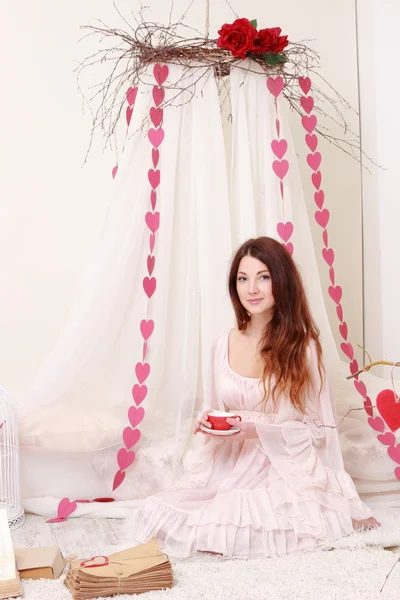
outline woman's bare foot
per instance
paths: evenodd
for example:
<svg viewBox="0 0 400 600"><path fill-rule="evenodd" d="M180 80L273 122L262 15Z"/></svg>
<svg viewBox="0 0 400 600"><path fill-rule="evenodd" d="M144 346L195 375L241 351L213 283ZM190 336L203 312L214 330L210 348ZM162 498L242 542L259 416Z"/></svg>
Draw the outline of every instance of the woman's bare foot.
<svg viewBox="0 0 400 600"><path fill-rule="evenodd" d="M197 552L206 554L222 556L224 555L221 553L219 553L211 551L202 551L198 550Z"/></svg>
<svg viewBox="0 0 400 600"><path fill-rule="evenodd" d="M354 531L363 531L367 530L376 529L380 527L381 525L374 517L370 517L370 518L362 520L358 520L352 519L352 522Z"/></svg>

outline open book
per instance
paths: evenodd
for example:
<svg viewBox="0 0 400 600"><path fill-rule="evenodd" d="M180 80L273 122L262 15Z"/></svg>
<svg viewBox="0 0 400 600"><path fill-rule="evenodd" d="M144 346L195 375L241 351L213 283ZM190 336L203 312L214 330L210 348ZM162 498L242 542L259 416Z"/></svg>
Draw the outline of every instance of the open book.
<svg viewBox="0 0 400 600"><path fill-rule="evenodd" d="M0 598L7 598L19 596L23 595L23 590L18 571L17 570L13 546L10 531L9 529L6 509L0 509Z"/></svg>

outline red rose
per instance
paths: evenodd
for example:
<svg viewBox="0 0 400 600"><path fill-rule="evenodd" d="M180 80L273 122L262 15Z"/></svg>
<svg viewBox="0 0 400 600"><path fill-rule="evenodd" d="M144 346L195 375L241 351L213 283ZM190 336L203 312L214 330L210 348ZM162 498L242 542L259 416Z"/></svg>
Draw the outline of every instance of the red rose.
<svg viewBox="0 0 400 600"><path fill-rule="evenodd" d="M256 29L247 18L240 18L235 20L232 24L224 24L218 32L220 36L217 41L217 46L223 49L230 50L233 56L245 59L246 57L246 53L253 50L253 43L258 34Z"/></svg>
<svg viewBox="0 0 400 600"><path fill-rule="evenodd" d="M281 28L276 27L274 28L269 28L260 30L254 42L253 51L257 53L265 52L266 53L270 52L273 53L282 52L288 44L288 36L281 36Z"/></svg>

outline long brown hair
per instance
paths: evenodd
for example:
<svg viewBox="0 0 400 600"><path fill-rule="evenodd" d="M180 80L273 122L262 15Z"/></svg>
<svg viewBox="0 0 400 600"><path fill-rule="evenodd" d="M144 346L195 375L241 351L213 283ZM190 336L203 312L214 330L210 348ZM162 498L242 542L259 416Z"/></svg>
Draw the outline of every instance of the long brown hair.
<svg viewBox="0 0 400 600"><path fill-rule="evenodd" d="M265 403L271 398L276 409L277 394L285 393L295 408L304 413L306 396L311 383L311 376L309 370L307 352L310 342L314 341L317 353L319 374L322 382L322 352L319 340L319 330L311 315L300 274L291 256L281 243L269 237L260 237L247 240L237 251L232 261L229 276L229 291L236 317L238 329L245 331L251 317L240 302L237 290L237 275L241 259L246 256L254 257L266 265L270 273L273 295L275 303L272 318L266 326L260 345L260 352L264 360L263 382ZM271 392L267 394L267 382Z"/></svg>

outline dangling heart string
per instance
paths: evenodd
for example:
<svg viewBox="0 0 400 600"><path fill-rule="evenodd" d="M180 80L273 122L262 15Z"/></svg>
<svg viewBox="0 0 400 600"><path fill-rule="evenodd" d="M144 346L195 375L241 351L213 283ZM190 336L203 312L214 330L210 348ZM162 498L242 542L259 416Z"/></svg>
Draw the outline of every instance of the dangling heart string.
<svg viewBox="0 0 400 600"><path fill-rule="evenodd" d="M276 136L271 143L271 148L273 155L272 168L279 181L279 187L282 204L282 221L277 224L277 231L278 235L282 241L283 246L287 249L292 256L295 248L290 240L294 230L292 221L286 221L285 210L285 193L284 182L289 169L289 163L285 156L288 148L288 144L286 139L281 138L281 125L278 110L278 99L284 87L284 79L280 76L273 78L268 76L266 83L268 90L274 99L275 115L275 128Z"/></svg>
<svg viewBox="0 0 400 600"><path fill-rule="evenodd" d="M126 97L127 105L125 113L126 119L126 127L124 141L121 153L125 152L124 151L126 142L128 134L129 127L131 120L138 91L138 87L129 87L126 93ZM112 168L112 174L113 180L118 172L118 163Z"/></svg>
<svg viewBox="0 0 400 600"><path fill-rule="evenodd" d="M128 410L129 425L124 428L122 435L124 447L120 448L117 454L118 470L114 477L113 490L117 489L125 479L126 470L135 462L136 455L132 448L140 441L141 433L138 427L145 415L145 409L140 406L147 396L148 390L146 383L152 368L147 360L148 342L154 331L154 322L150 317L151 300L156 291L157 285L157 280L154 274L156 262L155 249L157 231L160 226L160 213L157 209L157 195L161 182L161 171L159 167L160 151L165 135L163 124L164 110L162 106L165 96L165 90L163 86L169 74L168 66L156 64L153 69L153 74L155 81L152 91L154 105L150 109L149 115L151 124L148 133L148 138L151 145L151 167L148 171L148 181L150 185L150 207L145 216L145 223L149 231L149 252L146 263L147 273L142 282L143 290L147 298L146 318L140 322L140 333L143 341L141 362L138 362L135 366L136 383L132 386L132 396L134 403Z"/></svg>
<svg viewBox="0 0 400 600"><path fill-rule="evenodd" d="M364 401L364 410L369 415L368 422L373 430L381 433L376 437L383 445L389 443L388 453L395 462L400 463L400 445L392 445L396 440L385 432L385 422L380 416L374 417L373 406L364 382L359 380L359 365L354 356L354 350L352 345L348 340L348 325L344 319L343 308L341 303L343 292L342 287L336 284L334 265L335 257L334 250L329 246L328 231L327 227L330 219L330 212L325 206L325 195L322 185L322 174L320 168L322 160L321 154L318 150L318 138L315 132L318 120L313 112L314 106L314 100L310 94L312 83L310 77L300 77L298 81L302 94L300 102L305 114L302 115L302 126L306 132L305 141L310 152L307 156L307 163L312 172L311 179L314 189L314 200L318 209L314 215L317 224L321 227L323 243L322 256L329 269L330 285L328 289L329 296L336 306L336 312L339 322L339 332L343 340L340 347L342 351L350 361L349 368L353 378L354 386ZM395 475L400 481L400 468L395 468Z"/></svg>

